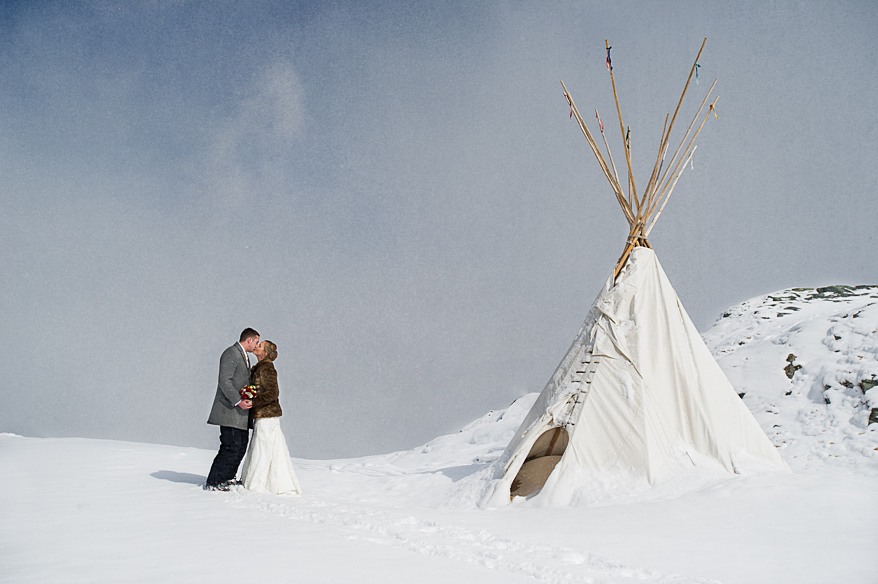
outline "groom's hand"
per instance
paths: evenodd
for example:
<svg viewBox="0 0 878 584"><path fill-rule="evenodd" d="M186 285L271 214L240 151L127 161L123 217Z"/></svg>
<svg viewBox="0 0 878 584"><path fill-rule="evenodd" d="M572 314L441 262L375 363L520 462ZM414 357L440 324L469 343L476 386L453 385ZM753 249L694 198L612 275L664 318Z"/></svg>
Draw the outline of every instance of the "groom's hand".
<svg viewBox="0 0 878 584"><path fill-rule="evenodd" d="M249 400L241 400L243 401L239 402L238 406L245 410L252 408L252 402Z"/></svg>

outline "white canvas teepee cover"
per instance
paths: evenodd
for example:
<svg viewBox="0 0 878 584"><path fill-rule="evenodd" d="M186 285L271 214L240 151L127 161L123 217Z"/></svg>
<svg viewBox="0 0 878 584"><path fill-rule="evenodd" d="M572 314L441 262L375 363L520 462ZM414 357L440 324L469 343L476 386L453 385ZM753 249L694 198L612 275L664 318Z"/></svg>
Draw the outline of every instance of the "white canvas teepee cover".
<svg viewBox="0 0 878 584"><path fill-rule="evenodd" d="M565 505L574 501L585 487L599 484L610 474L653 484L679 471L703 466L737 473L742 464L755 462L785 469L782 459L715 361L682 306L651 248L635 247L614 285L612 276L594 304L576 339L497 463L498 478L485 503L491 505L509 502L512 484L527 459L539 472L540 456L547 454L549 478L536 496L542 504ZM567 431L559 439L547 431L560 427Z"/></svg>

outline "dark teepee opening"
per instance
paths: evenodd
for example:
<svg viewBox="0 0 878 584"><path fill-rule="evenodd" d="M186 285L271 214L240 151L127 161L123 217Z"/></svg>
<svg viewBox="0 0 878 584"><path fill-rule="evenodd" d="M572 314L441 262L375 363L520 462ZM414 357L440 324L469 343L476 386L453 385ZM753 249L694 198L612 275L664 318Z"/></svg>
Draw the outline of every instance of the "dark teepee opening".
<svg viewBox="0 0 878 584"><path fill-rule="evenodd" d="M527 497L540 491L562 456L569 442L569 435L564 427L555 427L540 435L531 448L524 462L512 482L510 490L510 498L518 496Z"/></svg>

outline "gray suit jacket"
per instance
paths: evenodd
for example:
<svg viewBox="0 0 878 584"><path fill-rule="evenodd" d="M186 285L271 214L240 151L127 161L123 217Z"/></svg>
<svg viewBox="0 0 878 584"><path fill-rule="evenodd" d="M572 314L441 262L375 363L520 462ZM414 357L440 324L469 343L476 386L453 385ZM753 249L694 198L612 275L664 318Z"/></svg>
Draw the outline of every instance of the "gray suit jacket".
<svg viewBox="0 0 878 584"><path fill-rule="evenodd" d="M241 399L239 391L250 383L250 374L249 363L240 345L236 343L225 350L220 357L218 385L212 408L207 423L215 425L231 427L248 430L249 411L235 406Z"/></svg>

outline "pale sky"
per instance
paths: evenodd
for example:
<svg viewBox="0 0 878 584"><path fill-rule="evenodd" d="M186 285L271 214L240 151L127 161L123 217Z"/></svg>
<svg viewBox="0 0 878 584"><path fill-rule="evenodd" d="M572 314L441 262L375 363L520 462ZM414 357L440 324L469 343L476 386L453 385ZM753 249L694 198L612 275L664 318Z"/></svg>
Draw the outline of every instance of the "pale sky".
<svg viewBox="0 0 878 584"><path fill-rule="evenodd" d="M621 153L604 49L609 38L621 106L631 133L637 183L646 184L665 114L672 112L703 37L709 38L688 106L695 107L715 78L719 117L707 122L696 155L649 240L699 330L706 330L729 305L786 287L878 283L874 201L878 187L878 4L862 2L343 2L178 2L6 2L0 8L0 312L7 404L0 412L0 430L32 436L82 436L215 447L219 431L205 422L215 390L219 354L249 325L278 344L284 429L294 457L342 457L414 447L543 386L572 340L624 245L628 226L565 104L559 81L564 80L585 115L597 108Z"/></svg>

